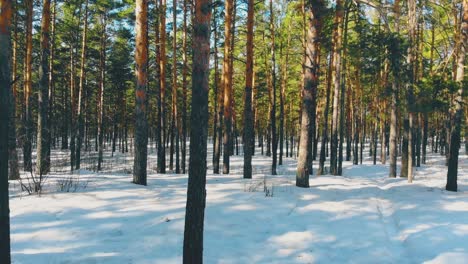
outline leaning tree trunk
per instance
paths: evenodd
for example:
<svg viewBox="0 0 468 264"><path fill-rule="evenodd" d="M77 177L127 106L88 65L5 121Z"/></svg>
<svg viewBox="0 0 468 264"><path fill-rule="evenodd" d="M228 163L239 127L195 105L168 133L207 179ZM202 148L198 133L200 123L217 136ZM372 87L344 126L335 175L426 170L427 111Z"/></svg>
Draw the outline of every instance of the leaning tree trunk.
<svg viewBox="0 0 468 264"><path fill-rule="evenodd" d="M0 263L11 264L10 245L10 230L9 207L8 174L8 150L9 130L14 128L9 128L10 108L10 101L11 85L10 60L11 56L10 51L10 31L12 11L12 4L11 0L0 0L0 124L2 124L0 127Z"/></svg>
<svg viewBox="0 0 468 264"><path fill-rule="evenodd" d="M49 91L49 58L50 54L49 43L50 13L50 0L44 0L43 5L41 31L41 66L39 72L40 79L39 86L40 88L38 101L38 113L37 136L37 160L36 164L37 168L36 170L39 174L40 178L49 170L49 164L47 164L47 156L50 142L49 141L49 127L48 123Z"/></svg>
<svg viewBox="0 0 468 264"><path fill-rule="evenodd" d="M310 152L312 149L310 140L316 135L311 135L313 123L315 123L315 115L313 112L315 103L319 77L320 57L320 36L322 25L322 14L324 7L323 1L317 1L317 5L308 5L308 22L306 42L305 65L303 92L302 92L303 96L300 135L300 146L296 178L296 186L301 187L309 187L309 175L313 173L310 171L312 160L312 156Z"/></svg>
<svg viewBox="0 0 468 264"><path fill-rule="evenodd" d="M460 145L461 124L463 119L463 89L464 71L468 42L468 0L463 0L463 4L462 23L460 29L460 39L457 62L457 78L456 80L459 86L455 100L455 113L453 118L454 123L452 127L450 139L450 157L448 162L448 166L446 190L451 191L457 191L458 158Z"/></svg>
<svg viewBox="0 0 468 264"><path fill-rule="evenodd" d="M193 41L192 94L192 99L190 149L190 160L185 222L183 254L183 264L199 264L203 263L203 240L204 212L206 201L206 172L208 121L209 68L210 42L210 30L211 0L197 0L195 3L195 17L193 25L194 30L193 37Z"/></svg>
<svg viewBox="0 0 468 264"><path fill-rule="evenodd" d="M147 35L148 31L147 18L147 9L148 5L147 0L137 0L135 12L136 14L136 23L135 27L136 35L136 50L135 54L136 68L136 87L135 110L135 145L133 175L133 182L137 184L146 185L147 183L147 142L148 140L147 135L148 131L147 118L147 77L148 55L148 42Z"/></svg>

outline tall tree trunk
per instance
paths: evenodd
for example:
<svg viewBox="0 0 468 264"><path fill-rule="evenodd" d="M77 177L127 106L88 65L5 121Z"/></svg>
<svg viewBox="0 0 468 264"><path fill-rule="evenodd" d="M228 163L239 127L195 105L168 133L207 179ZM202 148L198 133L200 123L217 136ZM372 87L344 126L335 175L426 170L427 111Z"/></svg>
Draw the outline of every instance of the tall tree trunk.
<svg viewBox="0 0 468 264"><path fill-rule="evenodd" d="M220 174L220 166L221 148L223 139L222 136L224 107L223 109L224 91L224 84L220 87L218 64L218 37L217 14L217 8L214 8L213 22L214 32L214 39L215 51L214 55L215 67L215 90L217 94L217 98L214 99L217 101L217 108L215 108L216 122L217 120L215 135L216 133L216 140L214 141L213 168L213 174Z"/></svg>
<svg viewBox="0 0 468 264"><path fill-rule="evenodd" d="M230 66L232 62L230 58L232 52L231 48L232 22L233 4L233 0L225 0L225 8L226 12L225 17L225 36L224 49L223 70L222 81L223 79L224 99L224 127L223 150L223 174L229 174L230 164L230 148L232 133L232 90L232 79L231 77L232 73L231 71L232 67Z"/></svg>
<svg viewBox="0 0 468 264"><path fill-rule="evenodd" d="M272 93L273 91L272 98L272 103L270 115L271 127L272 151L272 175L277 175L277 144L276 117L276 73L275 50L275 26L273 4L273 0L270 0L270 24L271 46L271 79Z"/></svg>
<svg viewBox="0 0 468 264"><path fill-rule="evenodd" d="M18 162L17 145L16 139L17 141L16 122L16 116L17 80L16 72L17 70L17 60L18 38L18 12L16 11L12 14L13 16L14 30L13 34L12 55L12 68L11 70L13 83L11 88L10 107L9 140L8 149L8 153L9 179L14 180L19 179L20 177ZM13 6L17 6L17 2L15 1Z"/></svg>
<svg viewBox="0 0 468 264"><path fill-rule="evenodd" d="M309 187L309 175L314 172L308 170L313 166L308 164L312 163L311 146L312 142L310 142L312 131L311 126L315 123L314 106L316 103L316 97L319 78L320 56L320 37L322 26L322 14L325 6L322 0L307 4L307 32L306 45L304 81L302 96L302 107L300 137L300 146L296 178L296 186L301 187ZM316 135L312 135L314 139Z"/></svg>
<svg viewBox="0 0 468 264"><path fill-rule="evenodd" d="M30 172L32 171L32 131L33 127L31 99L32 93L32 38L33 16L33 0L25 0L26 10L26 43L25 66L24 91L25 106L24 117L25 136L24 139L23 152L24 170Z"/></svg>
<svg viewBox="0 0 468 264"><path fill-rule="evenodd" d="M135 149L134 156L133 179L133 183L143 185L147 185L147 147L148 135L147 112L147 84L148 48L148 37L147 10L148 5L147 0L136 0L136 10L135 8L136 18L135 30L136 32L136 50L135 54L136 68L136 87L135 110Z"/></svg>
<svg viewBox="0 0 468 264"><path fill-rule="evenodd" d="M409 121L408 144L408 182L412 183L413 179L413 156L415 151L414 146L414 141L413 137L414 133L415 113L414 104L414 95L413 86L415 83L415 73L417 64L416 60L417 46L416 33L417 35L417 21L416 4L416 0L408 0L409 38L409 44L407 60L408 66L411 68L408 70L409 74L409 82L407 85L407 95L408 109Z"/></svg>
<svg viewBox="0 0 468 264"><path fill-rule="evenodd" d="M245 94L244 101L245 99L244 114L244 163L243 178L252 178L252 145L254 145L254 125L252 103L253 70L253 39L254 33L253 29L254 21L254 0L248 0L247 27L247 38L246 51L247 55L246 62L246 79Z"/></svg>
<svg viewBox="0 0 468 264"><path fill-rule="evenodd" d="M159 32L160 36L159 40L160 60L159 58L160 77L159 79L160 83L159 87L160 91L159 102L158 120L159 124L158 126L160 130L160 137L158 147L158 173L166 173L166 154L165 147L166 131L165 133L166 125L166 110L165 101L166 79L166 18L165 20L166 12L166 0L159 0Z"/></svg>
<svg viewBox="0 0 468 264"><path fill-rule="evenodd" d="M98 141L98 171L102 169L103 155L103 136L104 130L103 132L104 125L103 121L104 107L104 97L105 83L106 61L106 49L107 35L106 31L107 21L107 15L105 10L101 15L101 23L102 29L100 43L100 56L99 67L100 75L98 111L97 133L98 133L97 139Z"/></svg>
<svg viewBox="0 0 468 264"><path fill-rule="evenodd" d="M343 151L343 147L345 124L344 118L345 112L345 97L346 75L346 68L347 64L346 60L347 56L348 31L348 27L350 2L348 0L346 3L345 18L345 20L342 26L344 30L343 53L343 58L341 74L340 87L340 95L339 128L339 144L337 168L337 175L342 175ZM358 11L359 13L359 6Z"/></svg>
<svg viewBox="0 0 468 264"><path fill-rule="evenodd" d="M81 155L81 148L84 135L84 121L83 112L84 110L83 95L85 87L86 70L85 69L86 65L87 47L87 42L88 20L88 0L85 0L84 21L82 37L81 63L79 82L78 94L77 113L77 121L75 129L78 134L75 140L76 142L76 151L75 158L76 160L75 169L80 169Z"/></svg>
<svg viewBox="0 0 468 264"><path fill-rule="evenodd" d="M49 91L49 61L50 51L49 44L50 14L50 0L44 0L43 3L42 17L41 32L41 66L39 70L40 81L39 84L38 112L37 137L37 163L36 161L37 168L36 170L41 178L39 182L41 182L43 176L49 169L50 164L47 163L47 156L50 142L49 141L49 127L48 123Z"/></svg>
<svg viewBox="0 0 468 264"><path fill-rule="evenodd" d="M176 164L175 173L180 173L179 154L179 132L178 134L179 128L178 121L177 98L177 55L176 57L177 51L177 0L173 0L173 48L173 52L172 56L173 61L172 65L173 69L172 76L172 110L171 133L170 160L170 170L173 170L173 157L174 151L176 154ZM173 144L175 139L175 145Z"/></svg>
<svg viewBox="0 0 468 264"><path fill-rule="evenodd" d="M51 158L51 148L53 144L54 148L56 146L55 139L56 137L53 136L53 131L55 135L57 130L56 128L57 126L55 121L54 110L56 104L55 101L55 80L54 61L55 57L56 35L56 26L57 14L56 16L57 8L57 0L53 0L53 6L51 22L51 39L50 48L49 73L49 82L48 93L49 101L48 112L48 116L49 120L47 130L48 128L48 139L46 160L48 171L46 172L50 172Z"/></svg>
<svg viewBox="0 0 468 264"><path fill-rule="evenodd" d="M183 264L199 264L203 263L203 236L204 212L206 201L206 171L208 120L209 68L210 40L210 28L211 4L211 0L199 0L195 2L195 17L193 25L194 30L193 39L193 61L192 74L193 78L192 83L192 99L190 149L190 160L186 210L184 235L183 258Z"/></svg>
<svg viewBox="0 0 468 264"><path fill-rule="evenodd" d="M8 186L8 152L9 130L14 129L9 127L10 109L11 78L10 67L10 60L11 56L10 51L11 46L10 31L12 12L12 4L11 0L0 0L0 123L2 124L0 127L0 263L11 264L10 245L9 193Z"/></svg>
<svg viewBox="0 0 468 264"><path fill-rule="evenodd" d="M458 158L460 145L461 126L463 118L463 89L464 71L468 42L468 0L463 0L462 7L462 17L458 49L457 68L457 77L456 81L459 86L454 103L455 111L453 118L454 123L452 127L450 139L450 154L448 164L446 191L457 191Z"/></svg>
<svg viewBox="0 0 468 264"><path fill-rule="evenodd" d="M392 67L393 75L393 80L391 92L391 103L390 124L389 147L389 177L396 178L397 168L397 141L398 121L397 117L398 105L398 98L399 88L398 79L399 77L396 71L395 67ZM399 32L399 11L400 9L399 4L400 0L395 0L394 4L395 22L395 28L396 32Z"/></svg>
<svg viewBox="0 0 468 264"><path fill-rule="evenodd" d="M320 59L320 35L322 27L322 14L324 7L323 1L318 0L310 3L306 6L307 10L307 25L306 50L304 62L304 83L302 93L302 107L300 135L301 139L299 143L299 158L297 163L296 186L305 188L309 187L309 175L314 172L310 171L312 160L312 146L311 139L315 139L315 135L311 135L315 121L315 108L317 97L317 89L319 77Z"/></svg>
<svg viewBox="0 0 468 264"><path fill-rule="evenodd" d="M333 79L334 90L333 103L332 128L331 148L330 159L330 173L334 175L338 175L337 161L338 139L338 130L339 104L340 94L339 94L341 82L341 60L342 38L343 29L342 27L344 12L343 4L342 0L337 0L336 4L335 27L333 35L335 46L333 55L334 59L333 70L334 68Z"/></svg>
<svg viewBox="0 0 468 264"><path fill-rule="evenodd" d="M319 168L317 174L317 175L321 175L325 174L325 166L326 152L326 148L328 137L328 124L329 106L330 102L331 84L332 65L334 60L333 52L331 52L328 67L328 71L326 91L326 98L324 114L322 130L321 151L320 150ZM332 50L334 44L332 42Z"/></svg>
<svg viewBox="0 0 468 264"><path fill-rule="evenodd" d="M186 174L186 154L187 146L186 142L187 136L187 88L188 84L187 79L187 70L188 66L187 57L187 33L188 29L187 24L187 18L188 0L184 0L183 5L183 26L182 61L183 61L182 76L183 101L182 102L182 133L181 137L182 143L181 155L182 173Z"/></svg>

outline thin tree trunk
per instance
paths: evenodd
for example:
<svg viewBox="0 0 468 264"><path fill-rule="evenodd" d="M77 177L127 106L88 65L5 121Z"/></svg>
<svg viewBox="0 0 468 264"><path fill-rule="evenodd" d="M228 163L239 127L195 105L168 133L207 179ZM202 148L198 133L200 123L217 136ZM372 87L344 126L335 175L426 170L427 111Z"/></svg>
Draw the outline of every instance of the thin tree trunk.
<svg viewBox="0 0 468 264"><path fill-rule="evenodd" d="M165 104L166 76L166 20L166 0L159 0L159 35L160 33L159 42L159 48L160 52L159 61L160 76L159 80L160 84L160 94L159 103L158 120L160 133L160 137L158 147L158 173L166 173L166 154L165 147L166 131L165 133L166 125L166 108Z"/></svg>
<svg viewBox="0 0 468 264"><path fill-rule="evenodd" d="M277 175L277 144L276 117L276 73L275 50L275 28L273 4L273 0L270 0L270 19L271 51L271 81L270 85L272 86L272 103L270 115L271 127L272 151L272 175Z"/></svg>
<svg viewBox="0 0 468 264"><path fill-rule="evenodd" d="M247 40L246 49L247 47L246 78L245 94L244 101L245 99L244 113L244 165L243 178L252 178L252 145L254 145L254 124L252 106L252 97L253 75L253 39L254 33L253 29L254 21L254 0L248 0L247 27Z"/></svg>
<svg viewBox="0 0 468 264"><path fill-rule="evenodd" d="M107 21L107 15L105 10L101 16L101 24L102 28L100 44L100 60L99 64L100 76L99 92L98 115L97 131L98 135L97 137L98 143L98 171L102 169L103 155L103 132L104 125L103 121L104 107L104 98L105 82L106 60L106 49L107 35L106 31Z"/></svg>
<svg viewBox="0 0 468 264"><path fill-rule="evenodd" d="M79 81L78 100L77 107L77 117L78 119L76 124L77 126L75 129L78 134L76 137L76 151L75 158L76 160L75 169L80 169L81 157L81 148L84 135L84 126L83 107L84 109L83 100L83 95L85 87L86 69L85 71L86 64L87 42L88 20L88 0L85 0L84 21L82 39L81 62L80 74Z"/></svg>
<svg viewBox="0 0 468 264"><path fill-rule="evenodd" d="M334 89L333 104L332 127L331 147L330 160L330 173L334 175L338 175L337 161L338 139L338 128L339 106L340 94L339 94L341 82L341 60L342 38L343 29L342 27L344 12L343 4L342 0L337 0L336 3L335 27L333 35L335 45L334 48L334 53L333 55L334 59L333 70L334 68L333 81Z"/></svg>
<svg viewBox="0 0 468 264"><path fill-rule="evenodd" d="M32 171L32 131L33 127L31 99L32 93L32 38L33 16L33 0L25 0L26 10L26 43L25 66L24 93L25 104L24 119L25 134L24 141L23 150L24 170L30 172Z"/></svg>
<svg viewBox="0 0 468 264"><path fill-rule="evenodd" d="M415 72L417 61L416 63L417 44L416 37L417 23L416 4L416 0L408 0L409 38L409 46L408 51L407 62L410 68L409 73L409 82L407 85L407 94L409 121L408 144L408 182L412 183L413 179L413 156L415 151L414 148L414 138L413 140L415 119L414 98L413 86L415 83Z"/></svg>
<svg viewBox="0 0 468 264"><path fill-rule="evenodd" d="M41 182L43 176L49 169L50 164L47 164L47 156L50 142L49 141L49 127L48 123L49 91L49 62L50 50L49 46L50 14L50 0L44 0L43 3L41 31L41 65L39 72L40 79L39 84L38 112L37 137L37 160L36 164L37 168L36 170L39 174L40 178L39 182Z"/></svg>
<svg viewBox="0 0 468 264"><path fill-rule="evenodd" d="M324 114L322 130L321 151L320 150L319 168L317 174L317 175L321 175L325 174L325 162L327 149L328 129L328 124L329 106L330 102L331 84L332 65L334 60L333 52L330 53L330 58L328 67L328 71L326 91L326 98ZM332 50L333 48L333 44L332 44Z"/></svg>
<svg viewBox="0 0 468 264"><path fill-rule="evenodd" d="M398 100L399 86L398 81L399 77L397 73L395 67L392 68L393 74L393 80L391 94L391 103L390 124L389 147L389 177L395 178L397 173L397 151L398 153L397 144L397 139L398 121L397 117L398 105ZM399 32L399 0L395 0L394 4L395 22L395 27L396 32Z"/></svg>
<svg viewBox="0 0 468 264"><path fill-rule="evenodd" d="M171 134L170 159L170 170L173 171L173 155L175 151L176 157L176 164L175 173L180 173L179 154L179 132L178 134L179 128L178 121L177 98L177 55L176 57L177 51L177 0L173 0L173 46L173 60L172 85L172 111ZM174 139L175 143L176 146L174 146Z"/></svg>
<svg viewBox="0 0 468 264"><path fill-rule="evenodd" d="M183 28L182 59L183 63L182 74L183 97L182 106L182 136L181 134L182 146L181 155L182 173L186 174L186 154L187 146L186 142L187 138L187 88L188 84L187 79L187 70L188 66L187 57L187 30L188 32L187 23L187 16L188 0L184 0L183 5Z"/></svg>
<svg viewBox="0 0 468 264"><path fill-rule="evenodd" d="M232 22L233 4L233 0L225 0L225 8L226 12L225 17L225 38L224 49L223 72L222 78L223 82L224 96L224 123L223 154L223 174L229 174L230 166L230 152L231 146L230 146L232 134L231 132L232 128L232 84L231 59L230 59L232 50L231 49Z"/></svg>

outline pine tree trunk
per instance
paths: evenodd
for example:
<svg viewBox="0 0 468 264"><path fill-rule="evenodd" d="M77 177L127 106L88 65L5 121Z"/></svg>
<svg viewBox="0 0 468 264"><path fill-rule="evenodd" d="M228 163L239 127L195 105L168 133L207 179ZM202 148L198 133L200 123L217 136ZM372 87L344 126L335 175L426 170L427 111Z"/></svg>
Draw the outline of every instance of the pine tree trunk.
<svg viewBox="0 0 468 264"><path fill-rule="evenodd" d="M187 16L188 0L184 0L183 7L183 29L182 58L183 62L182 77L183 94L182 109L182 133L181 137L182 143L181 155L182 173L185 174L186 172L186 156L187 146L186 142L187 138L187 88L188 84L187 77L187 70L188 66L187 57L187 33L188 29L187 24Z"/></svg>
<svg viewBox="0 0 468 264"><path fill-rule="evenodd" d="M8 157L9 131L14 128L9 128L10 120L10 107L11 97L10 99L11 87L10 59L11 57L10 50L11 46L10 31L12 12L12 4L11 0L0 0L0 87L0 124L2 124L0 127L0 263L11 264L10 245L10 222L9 213L8 168Z"/></svg>
<svg viewBox="0 0 468 264"><path fill-rule="evenodd" d="M177 0L173 0L173 46L173 52L172 56L173 61L172 70L172 111L171 134L170 159L170 170L172 171L174 170L173 163L173 154L176 153L176 160L175 173L180 173L179 154L179 147L174 145L178 145L179 139L179 132L177 102L177 55L177 19Z"/></svg>
<svg viewBox="0 0 468 264"><path fill-rule="evenodd" d="M302 94L302 108L300 136L301 137L299 154L296 178L296 186L301 187L309 187L309 175L314 173L310 170L312 161L312 156L310 152L312 149L310 139L316 135L310 135L313 131L311 127L315 121L315 114L313 113L316 99L317 89L319 79L320 57L320 37L322 26L322 15L324 7L323 1L318 1L316 5L307 5L307 15L308 17L305 62L304 82Z"/></svg>
<svg viewBox="0 0 468 264"><path fill-rule="evenodd" d="M14 30L13 34L12 55L12 70L11 68L13 84L11 88L10 107L9 136L8 153L9 179L14 180L19 179L20 177L18 162L17 146L16 139L17 132L16 131L16 109L17 87L17 81L15 81L17 78L16 74L17 68L18 30L18 15L16 10L12 15L13 15ZM14 5L17 6L17 2L15 1Z"/></svg>
<svg viewBox="0 0 468 264"><path fill-rule="evenodd" d="M50 142L49 141L48 109L49 105L49 59L50 53L49 42L50 18L50 0L44 0L43 5L41 31L41 65L39 72L40 79L39 84L38 113L37 136L37 160L36 164L37 168L36 170L39 174L39 175L42 180L42 175L46 174L49 169L49 164L47 164L47 156Z"/></svg>
<svg viewBox="0 0 468 264"><path fill-rule="evenodd" d="M225 38L224 49L223 72L222 78L223 82L224 96L224 126L223 149L223 174L229 174L230 166L230 156L232 131L232 84L231 59L230 59L232 51L231 49L232 33L232 22L233 4L233 0L225 0L225 8L226 12L225 17Z"/></svg>
<svg viewBox="0 0 468 264"><path fill-rule="evenodd" d="M103 132L104 124L103 120L104 108L104 100L105 82L106 60L106 49L107 35L106 31L107 21L107 15L105 10L101 17L101 24L102 28L100 44L100 57L99 66L100 76L99 93L98 114L97 133L98 133L97 137L98 143L98 165L97 169L98 171L102 169L103 155L103 136L104 130Z"/></svg>
<svg viewBox="0 0 468 264"><path fill-rule="evenodd" d="M270 19L271 51L271 84L270 82L272 93L272 103L270 115L271 129L272 151L272 169L271 174L276 176L277 172L277 148L278 142L277 142L276 119L276 72L275 49L275 26L273 4L273 0L270 0Z"/></svg>
<svg viewBox="0 0 468 264"><path fill-rule="evenodd" d="M252 96L253 74L253 39L254 33L253 29L254 23L254 0L248 0L247 27L247 40L246 49L247 47L246 78L245 94L244 101L245 99L244 113L244 162L243 177L248 179L252 178L252 145L254 145L254 125L252 103Z"/></svg>
<svg viewBox="0 0 468 264"><path fill-rule="evenodd" d="M26 10L26 43L25 66L24 91L25 101L25 108L23 120L24 121L25 133L23 149L24 170L30 172L32 171L32 131L33 127L31 98L32 94L32 38L33 16L33 0L25 0Z"/></svg>
<svg viewBox="0 0 468 264"><path fill-rule="evenodd" d="M148 44L148 38L147 9L148 5L147 0L137 0L135 12L136 14L136 22L135 26L136 36L135 40L136 44L135 60L136 62L136 86L135 109L135 149L134 156L133 179L133 183L143 185L147 185L147 149L148 135L147 112L147 90Z"/></svg>
<svg viewBox="0 0 468 264"><path fill-rule="evenodd" d="M342 0L336 0L336 12L335 19L334 23L335 27L333 35L335 45L333 57L334 57L333 71L333 83L334 89L333 104L332 125L332 129L330 159L330 173L334 175L338 175L337 166L338 135L339 102L340 98L341 72L341 60L342 38L342 34L343 30L342 27L344 11Z"/></svg>
<svg viewBox="0 0 468 264"><path fill-rule="evenodd" d="M317 174L318 175L322 175L326 173L325 170L325 164L327 148L328 134L328 124L329 106L330 102L331 84L332 65L334 60L333 52L331 52L328 67L327 81L326 92L326 98L324 114L322 130L321 151L320 150L319 168ZM333 42L331 46L334 46Z"/></svg>
<svg viewBox="0 0 468 264"><path fill-rule="evenodd" d="M158 44L160 52L159 61L160 77L159 75L160 86L159 84L160 93L158 105L159 106L158 117L158 126L160 135L160 139L158 139L158 173L166 173L166 152L165 147L166 131L165 133L166 125L166 108L165 104L166 76L166 18L165 20L166 12L166 0L159 0L159 33L160 35Z"/></svg>
<svg viewBox="0 0 468 264"><path fill-rule="evenodd" d="M389 177L395 178L397 173L397 155L398 151L397 146L398 116L397 117L398 105L398 100L399 86L398 82L399 76L395 69L391 69L393 70L393 80L391 92L391 103L390 124L389 147ZM394 4L395 22L395 29L397 33L399 30L399 0L395 0Z"/></svg>
<svg viewBox="0 0 468 264"><path fill-rule="evenodd" d="M463 118L463 90L464 70L467 50L468 42L468 0L463 0L462 9L463 7L462 20L460 30L460 41L458 49L457 68L457 78L456 80L459 86L455 100L455 113L453 118L454 124L452 127L450 139L450 157L448 162L448 166L446 190L451 191L457 191L458 159L461 137L461 126Z"/></svg>
<svg viewBox="0 0 468 264"><path fill-rule="evenodd" d="M88 0L85 0L84 21L82 37L81 64L79 81L77 111L77 117L78 119L76 125L77 125L76 130L78 134L75 141L76 143L75 165L75 169L80 169L81 157L81 149L82 143L84 136L85 127L83 114L84 110L84 102L83 95L85 92L85 83L86 73L85 66L86 68L87 45L88 17Z"/></svg>
<svg viewBox="0 0 468 264"><path fill-rule="evenodd" d="M210 40L210 30L211 0L200 0L195 2L195 12L193 42L192 93L191 129L190 144L190 161L185 222L183 254L183 264L199 264L203 263L203 240L204 212L206 201L206 171L208 120L209 68Z"/></svg>
<svg viewBox="0 0 468 264"><path fill-rule="evenodd" d="M409 82L407 85L407 96L409 121L408 144L408 182L412 183L413 179L413 156L415 151L414 146L414 126L415 122L414 95L413 86L415 83L416 55L417 50L416 35L417 20L416 7L416 0L408 0L409 38L409 47L408 51L407 62L410 68L408 72L409 72Z"/></svg>

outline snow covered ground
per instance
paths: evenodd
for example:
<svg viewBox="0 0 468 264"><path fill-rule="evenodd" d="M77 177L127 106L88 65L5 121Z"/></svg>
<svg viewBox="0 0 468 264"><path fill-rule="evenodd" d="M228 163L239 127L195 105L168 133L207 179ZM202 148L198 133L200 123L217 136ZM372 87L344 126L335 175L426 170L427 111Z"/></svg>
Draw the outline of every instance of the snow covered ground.
<svg viewBox="0 0 468 264"><path fill-rule="evenodd" d="M210 166L207 184L207 205L205 219L204 263L443 263L468 263L468 156L460 155L459 192L453 193L444 191L446 173L443 158L436 154L429 157L428 165L416 169L414 183L408 184L404 178L388 179L388 165L373 165L369 159L362 165L353 166L348 162L344 162L344 176L312 176L309 190L294 187L296 161L287 157L277 176L267 175L271 162L270 158L258 155L254 157L254 180L242 180L242 156L232 156L232 175L213 175ZM154 173L155 157L150 158L148 186L138 186L130 183L131 161L117 153L107 171L98 174L84 169L72 175L58 171L53 172L47 182L47 191L40 196L28 196L21 193L17 182L11 182L11 202L12 254L15 263L181 263L187 176L170 174L162 175ZM58 191L57 180L70 178L77 184L76 192ZM269 193L267 197L264 192L265 185Z"/></svg>

